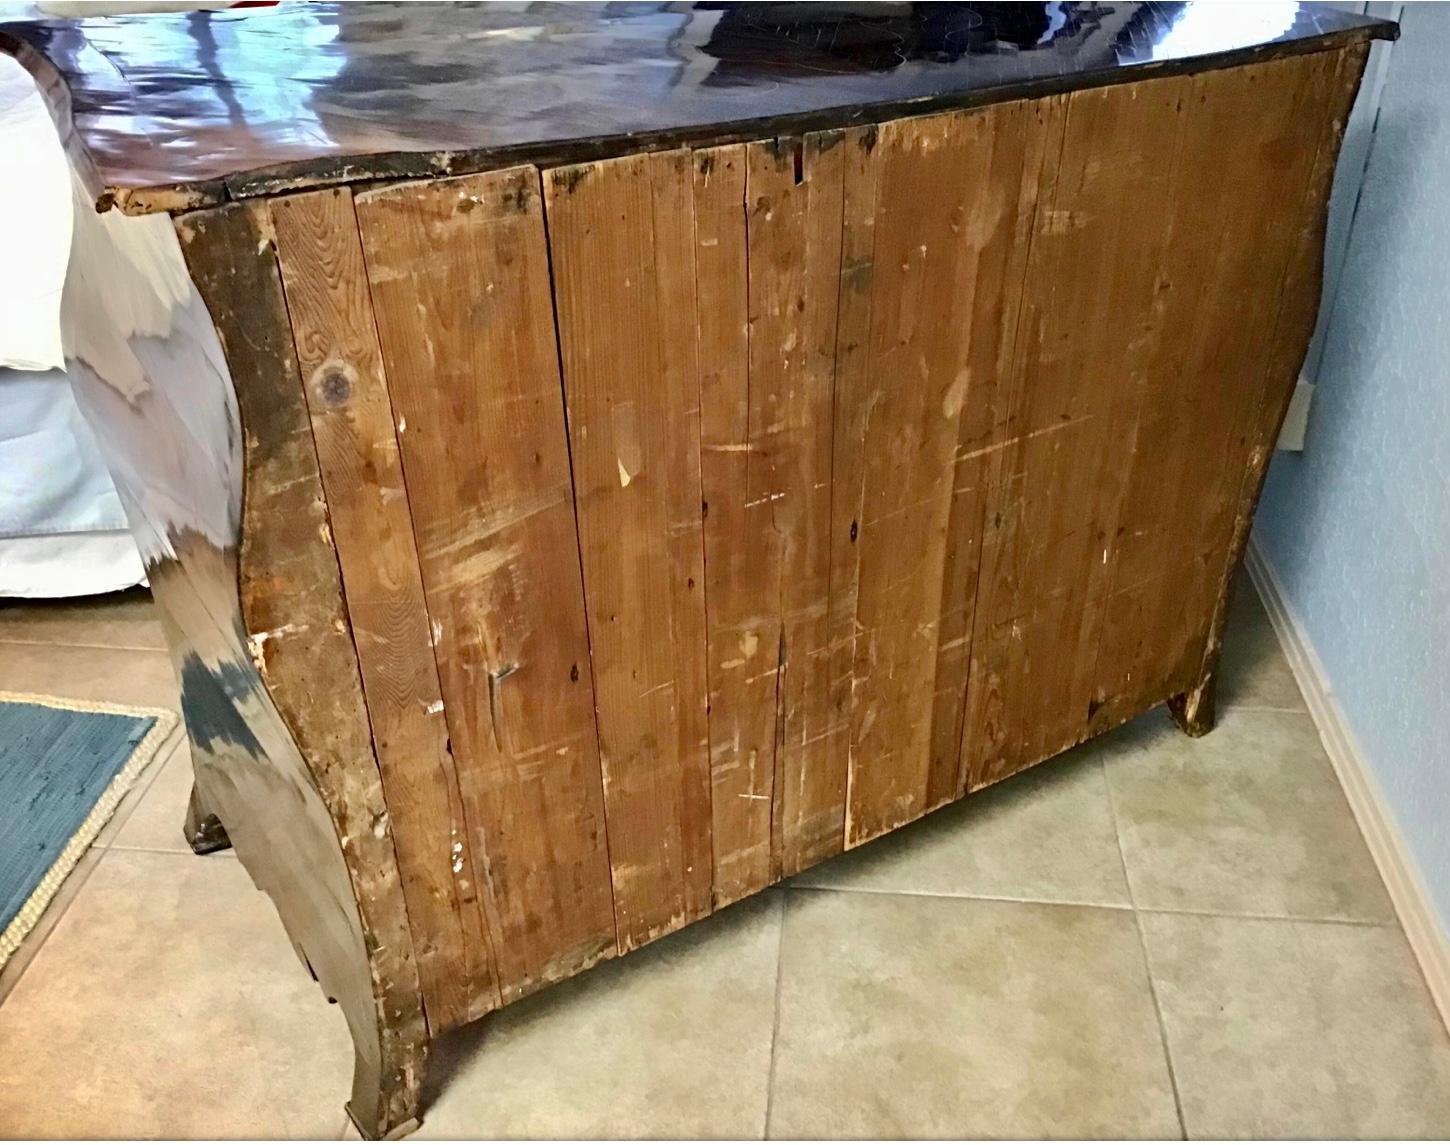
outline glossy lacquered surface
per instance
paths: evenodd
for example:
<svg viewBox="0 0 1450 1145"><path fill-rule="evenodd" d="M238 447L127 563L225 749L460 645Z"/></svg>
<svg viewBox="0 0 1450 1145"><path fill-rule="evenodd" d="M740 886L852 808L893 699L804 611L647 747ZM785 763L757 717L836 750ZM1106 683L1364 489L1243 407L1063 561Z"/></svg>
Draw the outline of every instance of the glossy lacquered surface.
<svg viewBox="0 0 1450 1145"><path fill-rule="evenodd" d="M0 28L0 47L19 54L55 94L68 87L78 140L96 171L97 190L132 210L173 209L292 187L369 178L458 173L520 161L561 162L681 143L749 138L884 119L892 115L1113 82L1394 35L1395 25L1327 9L1263 0L1256 3L587 3L573 4L285 3L271 8L13 23Z"/></svg>

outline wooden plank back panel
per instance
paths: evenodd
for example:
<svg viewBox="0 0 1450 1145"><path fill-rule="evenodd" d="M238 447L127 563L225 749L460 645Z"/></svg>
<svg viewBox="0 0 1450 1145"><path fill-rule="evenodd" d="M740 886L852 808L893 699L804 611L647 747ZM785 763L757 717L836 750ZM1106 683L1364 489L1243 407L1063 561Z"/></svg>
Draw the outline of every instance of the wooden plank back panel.
<svg viewBox="0 0 1450 1145"><path fill-rule="evenodd" d="M1217 562L1218 584L1208 587L1214 608L1201 648L1194 651L1200 665L1196 676L1186 665L1183 678L1187 687L1201 686L1218 660L1231 580L1243 557L1255 507L1260 496L1270 460L1313 331L1321 294L1325 233L1331 187L1345 125L1352 109L1369 53L1369 45L1361 44L1337 51L1317 54L1298 111L1320 127L1314 160L1295 199L1292 192L1285 197L1299 205L1295 227L1296 241L1279 287L1275 318L1256 402L1246 410L1235 441L1246 444L1249 461L1238 475L1238 497L1228 529L1228 541ZM1306 127L1293 140L1291 146L1308 149L1313 143ZM1198 696L1189 696L1195 707Z"/></svg>
<svg viewBox="0 0 1450 1145"><path fill-rule="evenodd" d="M1060 156L1045 172L1035 216L1012 370L1000 398L989 474L963 747L967 790L983 786L1070 746L1085 735L1115 529L1165 302L1159 272L1170 240L1180 107L1193 81L1177 78L1073 93L1067 101Z"/></svg>
<svg viewBox="0 0 1450 1145"><path fill-rule="evenodd" d="M430 1028L437 1030L463 1023L500 1002L489 940L478 898L478 836L471 831L452 760L390 401L383 375L351 193L343 189L283 197L271 204L285 291L356 648L360 671L400 863Z"/></svg>
<svg viewBox="0 0 1450 1145"><path fill-rule="evenodd" d="M827 661L832 402L841 217L842 163L838 137L812 136L708 150L697 154L695 184L706 590L716 906L737 900L817 857L839 850L844 743L832 743Z"/></svg>
<svg viewBox="0 0 1450 1145"><path fill-rule="evenodd" d="M1173 240L1160 269L1160 289L1167 299L1118 528L1110 551L1111 584L1095 675L1095 727L1114 725L1161 696L1183 691L1197 683L1203 646L1220 589L1245 472L1262 467L1278 424L1257 425L1266 397L1276 408L1292 387L1293 366L1269 380L1265 366L1275 347L1281 285L1304 238L1299 227L1284 225L1286 203L1294 217L1316 216L1313 172L1333 113L1326 105L1329 83L1338 70L1338 54L1319 54L1196 76L1180 113L1182 141L1173 190Z"/></svg>
<svg viewBox="0 0 1450 1145"><path fill-rule="evenodd" d="M691 154L679 150L549 171L545 189L589 631L619 947L630 949L706 914L711 908L711 824L699 435L700 385L696 357L694 184Z"/></svg>
<svg viewBox="0 0 1450 1145"><path fill-rule="evenodd" d="M281 263L380 766L394 811L428 1006L441 1028L646 941L1057 752L1195 683L1212 654L1222 597L1292 372L1274 339L1311 315L1315 235L1277 225L1279 199L1308 185L1305 216L1319 217L1337 128L1323 128L1325 108L1347 107L1355 64L1330 53L781 140L648 154L548 171L525 168L363 193L316 192L276 203Z"/></svg>
<svg viewBox="0 0 1450 1145"><path fill-rule="evenodd" d="M589 656L538 172L528 167L360 194L356 206L406 479L451 743L461 788L481 850L484 900L504 1002L591 965L616 947Z"/></svg>
<svg viewBox="0 0 1450 1145"><path fill-rule="evenodd" d="M850 179L875 181L872 192L849 185L845 244L857 282L842 295L852 310L860 306L850 292L868 290L867 326L841 326L848 347L864 340L863 358L838 377L836 401L859 438L838 444L836 453L857 448L861 459L848 472L859 487L841 491L860 508L853 519L855 612L846 845L853 846L901 825L955 794L970 609L983 490L968 477L959 485L957 470L964 445L981 440L991 422L996 369L1015 317L1013 272L1025 164L1042 125L1019 103L892 123L859 140L870 152ZM854 205L872 198L875 213L862 219ZM872 230L868 241L850 233L865 224ZM869 263L858 260L869 242Z"/></svg>

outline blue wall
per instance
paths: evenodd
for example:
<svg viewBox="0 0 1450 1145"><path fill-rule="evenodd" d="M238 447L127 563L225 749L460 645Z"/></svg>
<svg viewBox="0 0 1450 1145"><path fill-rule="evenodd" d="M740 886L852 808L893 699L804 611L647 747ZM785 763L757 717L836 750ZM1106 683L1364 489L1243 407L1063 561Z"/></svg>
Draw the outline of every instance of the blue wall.
<svg viewBox="0 0 1450 1145"><path fill-rule="evenodd" d="M1356 206L1351 193L1336 208L1350 213L1347 250L1321 322L1322 344L1304 453L1275 456L1256 528L1257 543L1285 586L1289 604L1322 662L1340 704L1444 919L1450 919L1450 4L1406 4L1400 41L1388 52L1377 117L1367 115L1364 131L1374 130ZM1359 173L1347 145L1339 182L1352 188Z"/></svg>

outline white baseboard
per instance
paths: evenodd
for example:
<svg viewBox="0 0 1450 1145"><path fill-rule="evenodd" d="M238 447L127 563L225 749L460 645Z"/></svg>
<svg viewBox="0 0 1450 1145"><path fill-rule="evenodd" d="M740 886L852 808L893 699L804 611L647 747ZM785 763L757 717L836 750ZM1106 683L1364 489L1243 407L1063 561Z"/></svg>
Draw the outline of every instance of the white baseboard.
<svg viewBox="0 0 1450 1145"><path fill-rule="evenodd" d="M1245 556L1245 569L1258 592L1318 730L1327 753L1396 910L1409 943L1420 964L1427 985L1444 1023L1450 1028L1450 944L1416 863L1369 767L1368 762L1344 716L1324 668L1286 598L1283 585L1252 537Z"/></svg>

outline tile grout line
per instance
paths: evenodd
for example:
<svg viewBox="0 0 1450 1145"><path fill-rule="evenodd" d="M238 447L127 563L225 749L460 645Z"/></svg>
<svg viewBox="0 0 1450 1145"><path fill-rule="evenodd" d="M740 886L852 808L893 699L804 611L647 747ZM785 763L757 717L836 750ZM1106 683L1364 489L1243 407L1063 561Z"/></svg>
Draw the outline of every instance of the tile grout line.
<svg viewBox="0 0 1450 1145"><path fill-rule="evenodd" d="M238 861L233 849L227 848L204 855L198 855L188 849L170 849L155 847L128 845L113 845L105 850L110 853L166 855L193 860L230 859Z"/></svg>
<svg viewBox="0 0 1450 1145"><path fill-rule="evenodd" d="M8 645L19 647L47 647L77 650L91 650L153 653L167 656L169 650L152 646L74 641L62 639L28 639L0 635L0 646Z"/></svg>
<svg viewBox="0 0 1450 1145"><path fill-rule="evenodd" d="M1181 1093L1161 1003L1157 989L1142 920L1128 869L1114 793L1105 762L1100 759L1098 763L1107 797L1108 809L1126 888L1132 905L1131 911L1156 1022L1182 1140L1189 1140Z"/></svg>
<svg viewBox="0 0 1450 1145"><path fill-rule="evenodd" d="M1150 995L1154 1010L1179 1125L1181 1138L1186 1141L1189 1137L1177 1075L1162 1008L1155 981L1141 914L1135 909L1132 914L1138 938Z"/></svg>
<svg viewBox="0 0 1450 1145"><path fill-rule="evenodd" d="M54 919L36 942L23 965L16 970L12 979L0 988L0 1006L10 998L41 955L43 950L70 910L104 856L104 850L91 848L82 858L64 880L61 890L48 906L32 932L0 970L0 978L39 927L46 921L46 916L59 907ZM66 884L79 876L74 889L67 892Z"/></svg>
<svg viewBox="0 0 1450 1145"><path fill-rule="evenodd" d="M162 772L172 763L187 740L187 735L182 720L177 720L177 726L163 743L163 748L146 768L142 776L143 781L135 785L126 795L117 811L103 828L93 845L94 849L102 852L111 850L115 843L159 779Z"/></svg>
<svg viewBox="0 0 1450 1145"><path fill-rule="evenodd" d="M1130 904L1098 902L1068 899L1051 899L1004 895L952 893L859 887L800 884L787 888L796 892L837 893L936 899L948 901L971 901L1023 905L1034 905L1155 914L1318 925L1338 925L1380 929L1395 929L1396 923L1371 920L1254 913L1177 907L1135 906Z"/></svg>
<svg viewBox="0 0 1450 1145"><path fill-rule="evenodd" d="M791 886L790 890L823 893L837 893L936 899L951 901L976 901L1028 905L1041 905L1124 911L1133 909L1131 905L1122 903L1093 902L1064 899L1045 899L1006 895L955 893L864 887L800 884Z"/></svg>
<svg viewBox="0 0 1450 1145"><path fill-rule="evenodd" d="M113 814L64 881L62 890L48 906L35 926L36 931L52 911L56 913L47 928L37 937L32 933L21 946L28 945L33 939L34 945L25 962L0 992L0 1003L10 996L38 957L42 949L57 929L95 870L112 848L112 841L104 837L117 821ZM186 737L179 720L178 725L162 744L156 755L143 772L145 782L137 785L123 797L123 804L130 802L130 807L114 829L118 835L161 772L169 763ZM75 884L68 894L64 887L73 880ZM12 955L12 959L20 954L17 949ZM0 974L7 967L0 966Z"/></svg>
<svg viewBox="0 0 1450 1145"><path fill-rule="evenodd" d="M776 972L770 1053L767 1072L765 1117L762 1128L762 1140L770 1139L770 1124L773 1107L773 1097L778 1044L780 1031L780 1020L786 915L791 887L782 886L780 897L780 912L777 947Z"/></svg>

